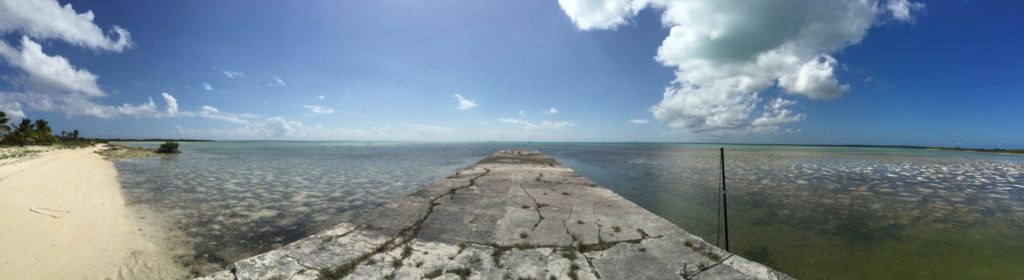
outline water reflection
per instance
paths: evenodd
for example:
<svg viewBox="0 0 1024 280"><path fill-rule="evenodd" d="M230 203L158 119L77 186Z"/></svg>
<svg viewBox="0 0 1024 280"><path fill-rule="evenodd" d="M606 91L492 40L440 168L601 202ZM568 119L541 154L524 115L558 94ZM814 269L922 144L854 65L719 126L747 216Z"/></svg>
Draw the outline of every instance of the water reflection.
<svg viewBox="0 0 1024 280"><path fill-rule="evenodd" d="M956 275L966 278L985 276L1014 277L1024 271L1020 263L1024 263L1024 163L1024 157L922 150L769 146L727 146L727 170L729 180L732 248L746 257L775 266L797 277L816 278L862 278L867 276L913 278ZM585 175L711 242L715 242L718 163L717 146L633 144L629 145L563 145L555 155Z"/></svg>

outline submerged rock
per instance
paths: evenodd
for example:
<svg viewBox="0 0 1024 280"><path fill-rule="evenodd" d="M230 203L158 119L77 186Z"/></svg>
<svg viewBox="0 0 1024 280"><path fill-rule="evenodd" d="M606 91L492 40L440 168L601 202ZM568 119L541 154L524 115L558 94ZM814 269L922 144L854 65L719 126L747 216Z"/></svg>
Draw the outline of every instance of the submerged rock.
<svg viewBox="0 0 1024 280"><path fill-rule="evenodd" d="M167 156L169 154L163 154L158 152L157 149L152 149L141 147L121 145L122 144L106 144L106 149L100 150L96 152L105 158L105 159L113 161L124 159Z"/></svg>

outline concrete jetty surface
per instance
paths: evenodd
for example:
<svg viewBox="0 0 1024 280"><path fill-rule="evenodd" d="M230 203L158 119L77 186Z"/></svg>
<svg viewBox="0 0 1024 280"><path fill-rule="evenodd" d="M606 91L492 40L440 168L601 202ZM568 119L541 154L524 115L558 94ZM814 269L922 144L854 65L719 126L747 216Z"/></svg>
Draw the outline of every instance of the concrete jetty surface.
<svg viewBox="0 0 1024 280"><path fill-rule="evenodd" d="M359 214L351 221L272 251L236 262L233 269L204 277L212 279L792 279L787 275L720 249L691 234L582 176L545 155L532 151L501 151L445 179L415 193Z"/></svg>

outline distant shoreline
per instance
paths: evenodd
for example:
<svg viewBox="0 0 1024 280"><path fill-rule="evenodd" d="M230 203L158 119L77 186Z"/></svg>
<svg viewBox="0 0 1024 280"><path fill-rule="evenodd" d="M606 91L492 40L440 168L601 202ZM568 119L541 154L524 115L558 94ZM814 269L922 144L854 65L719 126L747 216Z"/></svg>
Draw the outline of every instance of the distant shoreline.
<svg viewBox="0 0 1024 280"><path fill-rule="evenodd" d="M590 144L682 144L705 145L727 145L750 146L778 146L801 147L838 147L861 148L896 148L972 152L1017 155L1024 155L1024 149L978 148L904 145L878 145L856 144L783 144L761 143L725 143L703 142L659 142L625 141L618 142L606 141L399 141L377 140L222 140L188 139L151 138L143 139L105 139L97 138L92 140L103 142L162 142L166 141L185 142L357 142L380 143L501 143L559 144L571 144L575 143Z"/></svg>

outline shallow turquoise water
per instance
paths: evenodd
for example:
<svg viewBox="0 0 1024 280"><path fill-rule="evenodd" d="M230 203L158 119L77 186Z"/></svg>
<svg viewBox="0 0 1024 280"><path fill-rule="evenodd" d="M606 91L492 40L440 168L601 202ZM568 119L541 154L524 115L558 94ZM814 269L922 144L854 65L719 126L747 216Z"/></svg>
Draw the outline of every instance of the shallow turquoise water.
<svg viewBox="0 0 1024 280"><path fill-rule="evenodd" d="M778 146L726 146L730 209L730 245L733 251L800 278L843 279L887 278L932 279L1014 278L1024 274L1024 156L910 149ZM718 146L689 144L463 143L303 142L214 142L182 144L184 153L173 159L139 159L117 162L127 201L159 210L193 241L198 262L222 264L282 245L342 221L350 214L410 193L502 148L538 148L588 177L653 212L710 241L717 242Z"/></svg>

